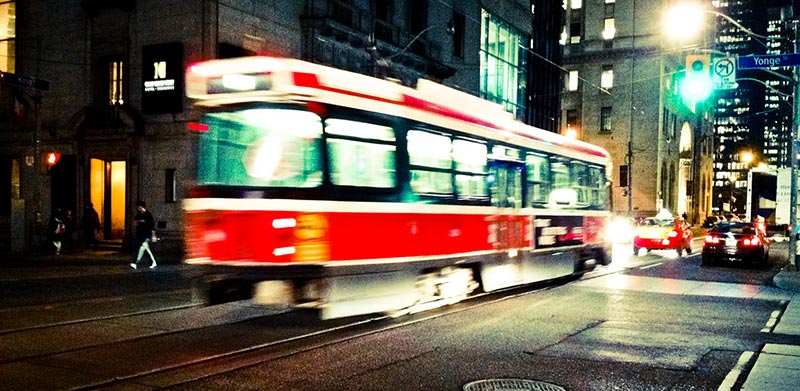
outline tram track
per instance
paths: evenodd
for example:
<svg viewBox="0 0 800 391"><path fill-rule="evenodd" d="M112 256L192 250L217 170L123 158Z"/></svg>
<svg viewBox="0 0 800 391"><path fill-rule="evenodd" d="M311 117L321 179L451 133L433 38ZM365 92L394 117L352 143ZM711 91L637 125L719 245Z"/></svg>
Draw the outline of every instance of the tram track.
<svg viewBox="0 0 800 391"><path fill-rule="evenodd" d="M576 278L566 278L548 284L540 283L493 292L476 294L461 302L427 311L395 317L390 315L370 316L324 321L315 320L311 323L319 327L310 332L293 334L284 338L276 339L238 349L184 361L121 376L106 381L74 388L72 390L88 390L101 388L105 390L124 389L132 385L156 388L165 388L184 384L278 359L284 358L379 333L446 316L530 294L557 288ZM302 313L312 313L304 310L292 310L275 316L303 317ZM240 327L243 323L228 324L227 327ZM259 322L257 318L246 323Z"/></svg>
<svg viewBox="0 0 800 391"><path fill-rule="evenodd" d="M313 311L266 308L243 301L214 306L201 306L196 303L185 303L179 308L166 308L53 322L47 325L0 331L7 342L10 336L21 340L27 338L42 346L40 350L6 355L0 362L0 372L4 365L27 362L88 374L88 378L73 384L62 384L57 388L78 390L101 389L122 389L132 385L159 388L175 386L339 343L514 298L557 288L579 278L571 277L545 283L540 283L488 293L480 292L459 303L397 318L385 315L356 317L325 321L316 320ZM112 365L105 367L87 366L87 363L102 363L114 360L125 363L117 357L129 356L144 364L136 366ZM583 275L582 279L590 279L640 266L641 262L614 270L602 267ZM106 328L117 330L106 339L86 339L75 336ZM83 300L79 305L115 304L119 297ZM50 340L36 337L37 333L47 336Z"/></svg>
<svg viewBox="0 0 800 391"><path fill-rule="evenodd" d="M0 336L13 333L46 328L104 320L109 320L153 313L201 306L203 303L188 301L186 297L191 298L192 290L178 290L180 291L162 292L133 296L114 296L23 306L0 308L0 316L5 320L0 320ZM99 314L93 315L84 315L88 309ZM154 306L144 309L136 309L146 307L147 302L153 302Z"/></svg>

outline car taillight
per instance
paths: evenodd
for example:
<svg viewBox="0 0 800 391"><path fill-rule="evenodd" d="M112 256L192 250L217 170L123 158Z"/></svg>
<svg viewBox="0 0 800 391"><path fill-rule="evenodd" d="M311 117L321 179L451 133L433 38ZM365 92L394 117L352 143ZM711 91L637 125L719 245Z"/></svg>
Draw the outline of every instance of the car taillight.
<svg viewBox="0 0 800 391"><path fill-rule="evenodd" d="M756 246L760 245L760 240L758 237L754 237L752 238L747 238L743 239L743 245L746 246Z"/></svg>
<svg viewBox="0 0 800 391"><path fill-rule="evenodd" d="M706 235L705 237L705 241L706 243L717 244L720 242L720 238L716 236L710 235Z"/></svg>

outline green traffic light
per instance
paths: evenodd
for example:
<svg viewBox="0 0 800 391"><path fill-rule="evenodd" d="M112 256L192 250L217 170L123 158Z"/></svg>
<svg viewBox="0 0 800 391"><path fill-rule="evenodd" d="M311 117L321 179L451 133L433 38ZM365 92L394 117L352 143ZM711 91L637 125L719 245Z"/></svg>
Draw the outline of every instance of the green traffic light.
<svg viewBox="0 0 800 391"><path fill-rule="evenodd" d="M711 78L702 76L695 76L691 77L687 77L683 82L682 95L686 98L696 101L700 101L704 100L710 96L713 89Z"/></svg>

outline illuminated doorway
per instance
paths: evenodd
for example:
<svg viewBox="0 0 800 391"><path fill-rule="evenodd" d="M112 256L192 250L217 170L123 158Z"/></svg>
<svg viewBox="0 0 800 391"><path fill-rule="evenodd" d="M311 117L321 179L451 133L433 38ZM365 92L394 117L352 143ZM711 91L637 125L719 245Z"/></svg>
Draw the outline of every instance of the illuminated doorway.
<svg viewBox="0 0 800 391"><path fill-rule="evenodd" d="M89 180L90 200L98 213L103 227L103 240L122 240L125 233L126 177L126 161L106 161L98 159L90 159L90 176Z"/></svg>

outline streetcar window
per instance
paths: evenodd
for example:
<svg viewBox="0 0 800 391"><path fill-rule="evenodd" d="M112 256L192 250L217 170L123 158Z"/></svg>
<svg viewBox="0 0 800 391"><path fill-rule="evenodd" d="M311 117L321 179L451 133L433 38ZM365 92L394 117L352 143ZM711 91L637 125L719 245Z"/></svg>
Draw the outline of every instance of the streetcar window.
<svg viewBox="0 0 800 391"><path fill-rule="evenodd" d="M407 135L409 156L411 167L411 185L413 192L420 194L449 194L453 193L452 174L452 145L449 137L439 134L416 130L410 130Z"/></svg>
<svg viewBox="0 0 800 391"><path fill-rule="evenodd" d="M606 206L608 197L606 183L603 169L599 167L590 167L589 171L590 181L591 201L591 205L597 208L605 208Z"/></svg>
<svg viewBox="0 0 800 391"><path fill-rule="evenodd" d="M464 140L455 140L453 143L453 158L455 162L455 167L457 171L456 177L456 189L460 198L467 198L484 197L488 196L488 190L486 182L487 174L487 146L483 143Z"/></svg>
<svg viewBox="0 0 800 391"><path fill-rule="evenodd" d="M396 186L395 151L395 133L391 127L369 123L339 119L326 119L325 124L325 131L329 136L327 141L328 147L330 171L330 177L333 184L345 186L357 186L379 188L391 188Z"/></svg>
<svg viewBox="0 0 800 391"><path fill-rule="evenodd" d="M552 158L550 163L552 183L552 189L562 189L571 188L572 184L570 173L569 162L565 160L558 158Z"/></svg>
<svg viewBox="0 0 800 391"><path fill-rule="evenodd" d="M534 154L528 154L526 158L527 178L527 182L529 205L543 204L548 203L550 191L550 164L549 160L546 156Z"/></svg>
<svg viewBox="0 0 800 391"><path fill-rule="evenodd" d="M242 186L315 187L322 184L322 169L320 148L322 129L320 117L313 113L297 110L270 108L251 108L233 111L206 113L205 122L210 130L202 135L199 147L198 168L198 184L220 184Z"/></svg>
<svg viewBox="0 0 800 391"><path fill-rule="evenodd" d="M577 204L583 206L588 206L590 203L590 192L588 167L584 164L577 162L573 162L571 166L572 176L572 187L577 193Z"/></svg>

